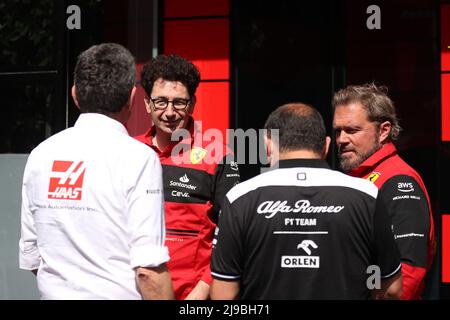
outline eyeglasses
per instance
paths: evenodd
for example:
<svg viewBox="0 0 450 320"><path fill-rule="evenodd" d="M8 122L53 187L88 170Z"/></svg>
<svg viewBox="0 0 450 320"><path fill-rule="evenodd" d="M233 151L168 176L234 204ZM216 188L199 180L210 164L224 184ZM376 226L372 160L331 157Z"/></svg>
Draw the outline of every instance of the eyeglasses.
<svg viewBox="0 0 450 320"><path fill-rule="evenodd" d="M170 100L163 98L158 98L154 99L150 98L156 110L166 110L170 102L171 103L172 103L173 108L178 111L185 110L188 105L190 101L190 99L186 99L178 98L171 100Z"/></svg>

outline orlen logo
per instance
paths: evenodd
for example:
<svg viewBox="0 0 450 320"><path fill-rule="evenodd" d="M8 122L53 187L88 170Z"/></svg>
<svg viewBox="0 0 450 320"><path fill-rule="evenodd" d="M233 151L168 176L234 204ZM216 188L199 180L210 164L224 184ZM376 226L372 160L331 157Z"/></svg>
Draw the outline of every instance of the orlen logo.
<svg viewBox="0 0 450 320"><path fill-rule="evenodd" d="M69 161L61 161L55 160L53 164L49 187L48 196L49 199L81 200L82 194L82 187L84 175L86 169L84 163L81 161L77 162Z"/></svg>

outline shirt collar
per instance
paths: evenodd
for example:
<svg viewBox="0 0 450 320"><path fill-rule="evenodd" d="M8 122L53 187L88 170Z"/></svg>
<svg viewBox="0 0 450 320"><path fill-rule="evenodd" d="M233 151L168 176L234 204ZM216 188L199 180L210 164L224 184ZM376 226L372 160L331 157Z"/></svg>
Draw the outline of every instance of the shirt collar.
<svg viewBox="0 0 450 320"><path fill-rule="evenodd" d="M359 176L367 171L373 170L372 169L387 158L397 154L397 150L393 143L389 143L384 145L377 151L368 158L363 162L361 163L359 167L354 169L349 172L349 174Z"/></svg>
<svg viewBox="0 0 450 320"><path fill-rule="evenodd" d="M97 130L112 130L117 131L124 134L129 135L128 131L123 124L116 120L112 118L102 114L98 113L83 113L82 112L75 123L74 127L79 128L94 128Z"/></svg>
<svg viewBox="0 0 450 320"><path fill-rule="evenodd" d="M330 168L328 164L325 160L321 159L287 159L283 160L278 161L278 167L281 168L288 168L301 167L320 168L324 168L328 169Z"/></svg>

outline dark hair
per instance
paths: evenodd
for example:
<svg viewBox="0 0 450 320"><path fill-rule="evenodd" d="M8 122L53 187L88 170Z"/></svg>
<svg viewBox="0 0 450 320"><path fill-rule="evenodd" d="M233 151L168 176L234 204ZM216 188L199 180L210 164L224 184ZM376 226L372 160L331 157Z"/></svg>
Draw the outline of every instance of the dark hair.
<svg viewBox="0 0 450 320"><path fill-rule="evenodd" d="M93 46L80 54L78 58L74 73L74 81L77 99L81 113L97 113L106 114L119 112L126 105L135 84L135 78L136 74L134 58L128 50L119 44L111 43L107 43Z"/></svg>
<svg viewBox="0 0 450 320"><path fill-rule="evenodd" d="M301 103L289 103L281 106L271 113L266 122L264 127L268 130L275 129L279 129L279 139L278 144L280 152L284 152L300 150L308 150L320 154L324 147L326 136L326 132L323 119L319 112L311 106Z"/></svg>
<svg viewBox="0 0 450 320"><path fill-rule="evenodd" d="M144 65L141 75L141 84L148 96L150 96L153 88L154 82L160 78L170 81L177 81L182 83L186 87L190 97L194 96L200 81L200 73L197 67L191 62L180 56L172 54L173 55L160 55Z"/></svg>
<svg viewBox="0 0 450 320"><path fill-rule="evenodd" d="M387 95L388 89L384 86L377 86L374 82L357 86L352 85L340 90L336 93L334 95L332 103L334 109L340 105L347 105L351 103L358 102L362 104L368 115L369 121L381 123L387 121L391 122L391 130L388 137L388 141L395 141L401 131L393 102Z"/></svg>

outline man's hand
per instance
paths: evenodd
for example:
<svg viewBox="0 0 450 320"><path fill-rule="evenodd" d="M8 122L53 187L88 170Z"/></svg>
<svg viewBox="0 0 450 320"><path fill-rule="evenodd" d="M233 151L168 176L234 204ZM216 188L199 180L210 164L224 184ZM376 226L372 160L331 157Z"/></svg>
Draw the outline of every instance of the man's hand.
<svg viewBox="0 0 450 320"><path fill-rule="evenodd" d="M391 278L381 281L381 289L372 291L372 298L376 300L396 300L401 298L402 292L402 274L403 273L399 272Z"/></svg>
<svg viewBox="0 0 450 320"><path fill-rule="evenodd" d="M210 286L205 282L201 280L200 280L190 293L189 293L185 299L186 300L205 300L209 298L209 292Z"/></svg>
<svg viewBox="0 0 450 320"><path fill-rule="evenodd" d="M165 263L157 267L148 268L140 267L136 268L136 280L143 299L148 300L174 300L174 295L171 278L168 272Z"/></svg>
<svg viewBox="0 0 450 320"><path fill-rule="evenodd" d="M240 291L240 282L238 281L227 281L215 279L214 278L211 287L211 299L214 300L232 300L237 299L238 295Z"/></svg>

